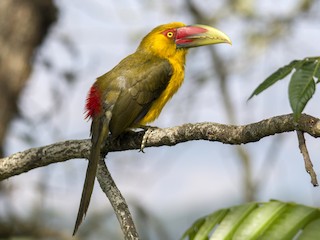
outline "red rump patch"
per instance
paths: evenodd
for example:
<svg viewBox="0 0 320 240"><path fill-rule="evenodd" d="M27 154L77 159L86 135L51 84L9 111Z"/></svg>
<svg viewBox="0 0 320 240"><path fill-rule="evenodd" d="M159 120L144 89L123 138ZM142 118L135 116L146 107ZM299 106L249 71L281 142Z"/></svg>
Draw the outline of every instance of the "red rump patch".
<svg viewBox="0 0 320 240"><path fill-rule="evenodd" d="M87 97L85 109L86 114L85 118L92 118L94 117L101 112L101 95L99 89L98 90L97 86L93 85L90 89L90 90Z"/></svg>

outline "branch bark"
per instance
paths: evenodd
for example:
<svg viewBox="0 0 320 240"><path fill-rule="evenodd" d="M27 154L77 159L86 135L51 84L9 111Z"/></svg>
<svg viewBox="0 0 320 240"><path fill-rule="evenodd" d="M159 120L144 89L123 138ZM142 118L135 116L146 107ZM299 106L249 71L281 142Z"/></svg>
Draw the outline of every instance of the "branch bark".
<svg viewBox="0 0 320 240"><path fill-rule="evenodd" d="M99 182L101 188L108 198L113 208L121 227L125 240L138 240L139 238L136 228L127 204L125 200L115 183L104 161L100 161L98 167L97 174L97 178Z"/></svg>
<svg viewBox="0 0 320 240"><path fill-rule="evenodd" d="M299 148L304 160L305 166L305 168L307 172L310 176L311 178L311 182L313 185L314 186L318 186L317 176L313 168L313 165L309 155L305 140L305 138L302 131L297 131L298 142L299 144Z"/></svg>
<svg viewBox="0 0 320 240"><path fill-rule="evenodd" d="M285 115L277 116L254 123L240 126L206 122L205 123L187 124L175 127L162 129L154 129L150 134L146 143L146 147L173 146L180 143L195 140L202 140L218 142L226 144L239 145L258 141L263 138L276 134L298 130L309 134L314 137L320 137L320 119L304 114L301 117L298 123L295 123L291 114ZM78 158L88 158L91 146L90 140L87 139L83 140L70 140L36 148L32 148L24 151L13 154L8 157L0 159L0 181L19 174L30 171L35 168L46 166L50 164ZM107 142L109 152L140 149L141 142L144 134L144 130L139 132L129 132L122 134L117 140ZM107 149L105 148L105 154Z"/></svg>
<svg viewBox="0 0 320 240"><path fill-rule="evenodd" d="M280 133L295 131L299 133L306 132L315 137L320 137L320 119L307 115L302 115L298 123L294 121L293 116L290 114L270 118L259 122L241 126L219 124L217 123L207 123L187 124L177 127L162 129L154 129L149 134L145 147L168 146L172 146L184 142L194 140L199 140L216 141L227 144L243 144L251 142L255 142L265 137ZM0 159L0 181L15 175L17 175L35 168L45 166L54 163L61 162L76 158L88 158L90 152L91 144L91 140L70 140L42 147L34 148L21 152L16 153L8 157ZM126 240L138 240L139 238L127 204L112 178L103 160L98 165L97 177L101 187L105 193L113 207ZM109 152L116 151L121 151L133 149L140 149L144 135L144 131L138 132L128 132L113 141L108 140L105 144L103 151L105 155Z"/></svg>

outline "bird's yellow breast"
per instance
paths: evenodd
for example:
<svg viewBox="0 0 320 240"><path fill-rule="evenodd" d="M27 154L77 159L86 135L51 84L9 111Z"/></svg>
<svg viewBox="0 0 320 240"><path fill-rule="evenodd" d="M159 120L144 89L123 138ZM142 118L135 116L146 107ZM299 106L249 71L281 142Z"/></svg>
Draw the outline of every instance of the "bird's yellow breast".
<svg viewBox="0 0 320 240"><path fill-rule="evenodd" d="M167 59L170 63L172 67L173 73L167 87L165 89L161 94L152 104L149 110L146 115L142 118L138 124L141 125L145 125L155 120L160 114L164 106L171 98L177 91L181 85L184 79L184 70L186 51L184 50L178 50L175 55Z"/></svg>

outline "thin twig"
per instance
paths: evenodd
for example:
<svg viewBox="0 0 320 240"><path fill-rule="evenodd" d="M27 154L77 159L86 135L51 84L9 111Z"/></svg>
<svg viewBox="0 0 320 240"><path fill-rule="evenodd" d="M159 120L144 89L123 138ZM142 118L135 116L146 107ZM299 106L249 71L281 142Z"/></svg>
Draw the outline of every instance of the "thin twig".
<svg viewBox="0 0 320 240"><path fill-rule="evenodd" d="M136 229L130 212L127 204L124 198L119 190L116 185L104 161L100 161L98 167L97 174L97 178L99 182L101 188L108 198L113 208L121 227L123 233L126 240L139 240L138 234Z"/></svg>
<svg viewBox="0 0 320 240"><path fill-rule="evenodd" d="M305 164L305 168L307 172L310 175L311 179L311 183L314 185L312 186L316 186L320 185L318 183L316 174L313 168L313 165L310 158L307 148L304 135L302 131L297 131L296 130L298 139L300 152L302 153L304 160Z"/></svg>

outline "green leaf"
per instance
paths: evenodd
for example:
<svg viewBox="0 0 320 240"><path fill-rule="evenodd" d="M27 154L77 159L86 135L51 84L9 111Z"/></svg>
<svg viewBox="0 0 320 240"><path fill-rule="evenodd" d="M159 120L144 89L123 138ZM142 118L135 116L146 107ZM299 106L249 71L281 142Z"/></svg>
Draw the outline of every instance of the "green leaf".
<svg viewBox="0 0 320 240"><path fill-rule="evenodd" d="M264 204L260 207L251 212L251 213L241 224L235 233L232 239L235 240L251 240L256 239L271 225L274 220L278 218L287 207L288 205L284 203L276 201L272 201Z"/></svg>
<svg viewBox="0 0 320 240"><path fill-rule="evenodd" d="M318 80L317 83L319 83L320 81L320 67L319 62L320 64L320 60L319 58L318 62L317 66L318 64L316 71L315 72L315 76Z"/></svg>
<svg viewBox="0 0 320 240"><path fill-rule="evenodd" d="M270 227L264 232L262 237L258 240L267 240L271 239L276 240L291 240L298 232L301 229L309 222L313 220L317 217L319 217L319 212L317 209L301 205L294 204L290 204L290 206L282 213L280 217L276 219Z"/></svg>
<svg viewBox="0 0 320 240"><path fill-rule="evenodd" d="M314 78L315 72L319 63L314 61L310 62L307 62L302 66L293 74L289 84L289 99L291 107L293 111L295 121L297 121L305 107L307 103L313 95L315 91L315 82Z"/></svg>
<svg viewBox="0 0 320 240"><path fill-rule="evenodd" d="M196 240L204 240L208 239L209 234L215 226L216 225L221 222L221 221L225 216L228 213L229 209L222 209L206 217L205 222L200 228L199 230L193 239Z"/></svg>
<svg viewBox="0 0 320 240"><path fill-rule="evenodd" d="M291 73L294 68L299 69L299 67L306 61L304 60L295 60L290 63L280 68L263 81L253 92L248 99L249 100L255 95L257 95L268 88L274 84L278 81L281 80Z"/></svg>
<svg viewBox="0 0 320 240"><path fill-rule="evenodd" d="M210 240L265 240L291 240L295 239L300 240L315 240L320 239L320 209L293 203L288 203L277 201L271 201L266 203L249 203L229 208L230 209L222 209L205 217L201 218L192 225L184 234L181 240L187 239L192 240L206 240L210 238Z"/></svg>
<svg viewBox="0 0 320 240"><path fill-rule="evenodd" d="M320 235L320 220L319 218L311 222L304 228L302 233L301 234L298 238L297 240L309 240L318 239Z"/></svg>
<svg viewBox="0 0 320 240"><path fill-rule="evenodd" d="M180 240L186 239L187 236L188 238L189 239L194 239L194 238L196 234L199 230L201 226L205 223L206 218L204 217L203 217L199 219L193 223L191 227L187 229L183 235Z"/></svg>
<svg viewBox="0 0 320 240"><path fill-rule="evenodd" d="M231 239L234 233L243 220L244 219L256 208L258 207L258 203L252 202L254 203L250 203L238 206L232 207L228 213L222 221L219 226L214 232L211 237L210 240L212 240Z"/></svg>

